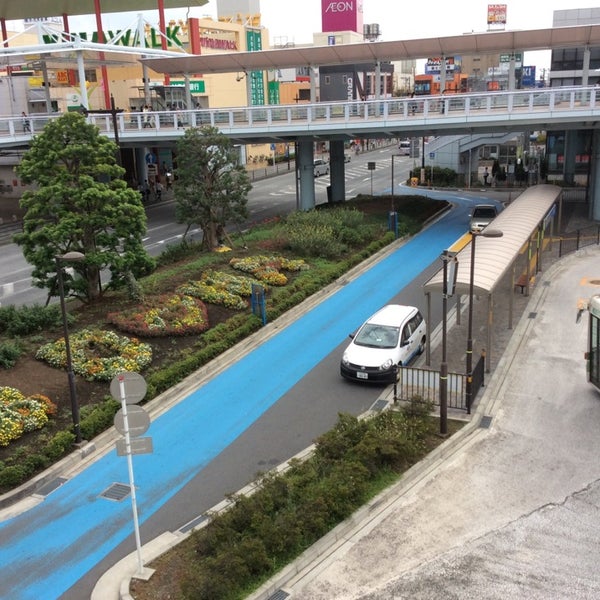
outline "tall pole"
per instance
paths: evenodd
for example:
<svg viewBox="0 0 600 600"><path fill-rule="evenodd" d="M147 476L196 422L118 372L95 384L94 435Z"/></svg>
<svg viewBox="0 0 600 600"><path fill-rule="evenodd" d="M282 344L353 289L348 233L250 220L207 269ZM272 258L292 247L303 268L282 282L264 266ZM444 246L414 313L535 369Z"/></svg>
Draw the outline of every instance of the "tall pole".
<svg viewBox="0 0 600 600"><path fill-rule="evenodd" d="M447 308L448 286L448 256L446 251L442 254L443 268L442 319L442 361L440 367L440 435L447 435L447 395L448 375L447 352Z"/></svg>
<svg viewBox="0 0 600 600"><path fill-rule="evenodd" d="M391 212L394 212L394 159L395 155L392 155L391 158Z"/></svg>
<svg viewBox="0 0 600 600"><path fill-rule="evenodd" d="M467 413L470 414L472 401L472 359L473 347L472 332L473 310L474 282L475 254L475 245L477 234L471 233L471 250L470 269L469 292L468 326L466 360L466 395Z"/></svg>
<svg viewBox="0 0 600 600"><path fill-rule="evenodd" d="M478 236L493 238L498 238L503 236L502 230L492 229L488 227L478 232L471 232L471 254L470 267L469 290L468 332L466 362L466 395L467 413L470 415L473 397L473 344L472 333L474 286L475 256L476 240Z"/></svg>
<svg viewBox="0 0 600 600"><path fill-rule="evenodd" d="M75 437L75 444L80 444L82 440L80 426L79 407L77 399L70 344L69 337L63 277L62 257L57 256L55 259L57 267L57 276L62 317L66 356L66 363L68 378L71 408Z"/></svg>

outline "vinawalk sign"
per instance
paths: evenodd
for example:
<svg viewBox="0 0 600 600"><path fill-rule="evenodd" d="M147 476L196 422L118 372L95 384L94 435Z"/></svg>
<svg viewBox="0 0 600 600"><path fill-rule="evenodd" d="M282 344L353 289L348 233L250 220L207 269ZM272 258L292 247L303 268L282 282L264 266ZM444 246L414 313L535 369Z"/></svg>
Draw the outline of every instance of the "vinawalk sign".
<svg viewBox="0 0 600 600"><path fill-rule="evenodd" d="M103 42L132 48L140 47L161 49L162 44L160 31L154 28L147 28L144 34L143 44L140 44L139 31L131 29L114 31L109 30L103 33ZM228 37L223 37L200 35L199 40L200 46L210 49L237 51L238 45L229 32L224 32ZM85 32L74 34L66 33L42 34L43 44L53 44L68 41L72 41L74 37L94 43L100 43L100 34L96 31L89 35ZM180 25L166 26L164 36L168 47L183 49L189 42L187 31L183 31Z"/></svg>

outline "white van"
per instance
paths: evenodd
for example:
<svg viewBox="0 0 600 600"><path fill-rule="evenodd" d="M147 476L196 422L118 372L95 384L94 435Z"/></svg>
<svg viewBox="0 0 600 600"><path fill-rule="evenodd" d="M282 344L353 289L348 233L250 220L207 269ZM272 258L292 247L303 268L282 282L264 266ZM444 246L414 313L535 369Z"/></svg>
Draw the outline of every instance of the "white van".
<svg viewBox="0 0 600 600"><path fill-rule="evenodd" d="M410 156L411 150L411 141L407 139L408 140L401 140L398 147L400 156L401 155Z"/></svg>
<svg viewBox="0 0 600 600"><path fill-rule="evenodd" d="M347 379L370 383L390 383L396 380L396 367L407 364L414 357L424 351L427 332L426 321L417 307L392 304L384 307L368 319L355 334L351 335L352 341L344 352L340 365L340 374Z"/></svg>
<svg viewBox="0 0 600 600"><path fill-rule="evenodd" d="M318 177L322 175L329 175L329 166L327 162L322 159L314 159L313 167L314 169L314 178Z"/></svg>

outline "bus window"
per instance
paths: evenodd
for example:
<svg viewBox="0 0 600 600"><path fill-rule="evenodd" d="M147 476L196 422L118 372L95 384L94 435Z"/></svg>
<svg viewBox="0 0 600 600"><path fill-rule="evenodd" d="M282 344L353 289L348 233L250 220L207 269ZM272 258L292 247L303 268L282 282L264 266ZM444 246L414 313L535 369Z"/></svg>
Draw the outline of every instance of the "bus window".
<svg viewBox="0 0 600 600"><path fill-rule="evenodd" d="M589 327L588 338L587 367L588 381L593 384L596 388L600 389L600 295L595 295L590 299L589 306Z"/></svg>

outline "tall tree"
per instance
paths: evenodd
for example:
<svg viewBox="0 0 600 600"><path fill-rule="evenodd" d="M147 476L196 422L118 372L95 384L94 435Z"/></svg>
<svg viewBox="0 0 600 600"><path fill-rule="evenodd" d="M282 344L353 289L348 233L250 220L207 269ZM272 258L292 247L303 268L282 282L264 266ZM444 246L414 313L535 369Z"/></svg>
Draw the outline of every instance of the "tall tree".
<svg viewBox="0 0 600 600"><path fill-rule="evenodd" d="M146 216L139 192L130 189L122 178L126 171L116 161L117 146L104 136L79 113L68 113L48 123L41 134L33 138L31 148L25 153L17 171L23 182L34 186L23 194L20 204L24 210L23 232L15 236L16 243L22 246L25 258L33 267L33 277L36 286L49 289L49 295L57 295L56 278L56 257L71 251L81 252L86 256L83 262L71 265L80 277L65 277L65 293L91 302L102 295L101 270L110 269L110 287L116 287L154 269L154 260L146 253L142 242L146 229Z"/></svg>
<svg viewBox="0 0 600 600"><path fill-rule="evenodd" d="M176 220L187 225L186 234L193 225L198 225L203 231L203 245L208 249L215 248L219 243L221 233L229 223L240 223L248 216L247 205L247 196L252 187L247 173L244 167L238 164L238 154L229 139L212 126L199 129L189 128L177 143L177 158L176 179L174 189L176 204Z"/></svg>

